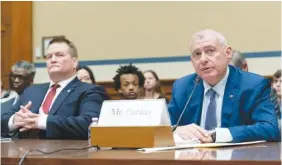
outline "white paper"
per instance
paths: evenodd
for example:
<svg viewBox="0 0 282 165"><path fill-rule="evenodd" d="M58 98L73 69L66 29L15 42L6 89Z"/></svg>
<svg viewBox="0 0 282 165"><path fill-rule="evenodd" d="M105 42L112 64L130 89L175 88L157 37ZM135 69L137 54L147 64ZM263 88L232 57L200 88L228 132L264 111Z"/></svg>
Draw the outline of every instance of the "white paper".
<svg viewBox="0 0 282 165"><path fill-rule="evenodd" d="M145 148L137 149L137 151L146 152L155 152L159 151L174 150L181 149L198 148L212 148L219 147L232 146L247 145L260 143L267 142L265 141L251 141L253 142L249 142L233 143L213 143L195 144L185 144L176 146L164 147L149 148Z"/></svg>
<svg viewBox="0 0 282 165"><path fill-rule="evenodd" d="M1 143L7 143L11 142L11 138L5 138L1 137Z"/></svg>
<svg viewBox="0 0 282 165"><path fill-rule="evenodd" d="M144 99L142 100L108 100L104 101L102 106L100 115L98 123L98 126L154 126L171 126L170 118L168 114L167 106L165 100L166 99Z"/></svg>

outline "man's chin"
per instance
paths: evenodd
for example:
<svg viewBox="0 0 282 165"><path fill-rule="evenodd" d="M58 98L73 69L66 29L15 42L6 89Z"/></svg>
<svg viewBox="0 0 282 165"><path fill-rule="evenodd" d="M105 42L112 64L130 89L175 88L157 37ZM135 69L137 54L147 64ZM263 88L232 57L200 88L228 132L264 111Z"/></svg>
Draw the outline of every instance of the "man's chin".
<svg viewBox="0 0 282 165"><path fill-rule="evenodd" d="M134 100L137 99L137 96L127 96L126 99L130 100Z"/></svg>

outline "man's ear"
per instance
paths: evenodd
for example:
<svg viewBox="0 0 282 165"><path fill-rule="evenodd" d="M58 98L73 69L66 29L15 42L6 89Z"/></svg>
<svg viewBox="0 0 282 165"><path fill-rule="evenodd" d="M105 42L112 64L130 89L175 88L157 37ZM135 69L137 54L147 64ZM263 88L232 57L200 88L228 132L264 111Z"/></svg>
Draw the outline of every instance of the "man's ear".
<svg viewBox="0 0 282 165"><path fill-rule="evenodd" d="M74 66L75 70L78 66L78 59L75 57L73 57Z"/></svg>
<svg viewBox="0 0 282 165"><path fill-rule="evenodd" d="M243 62L242 66L242 70L248 72L248 66L247 62Z"/></svg>
<svg viewBox="0 0 282 165"><path fill-rule="evenodd" d="M121 89L118 89L118 93L121 94L123 93Z"/></svg>
<svg viewBox="0 0 282 165"><path fill-rule="evenodd" d="M233 55L232 48L229 46L228 45L225 49L227 59L231 60Z"/></svg>

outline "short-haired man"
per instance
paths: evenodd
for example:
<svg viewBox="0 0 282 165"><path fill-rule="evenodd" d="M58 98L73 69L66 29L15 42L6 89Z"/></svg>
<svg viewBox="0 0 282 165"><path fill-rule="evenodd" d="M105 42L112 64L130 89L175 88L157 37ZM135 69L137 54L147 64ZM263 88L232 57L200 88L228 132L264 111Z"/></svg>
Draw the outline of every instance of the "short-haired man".
<svg viewBox="0 0 282 165"><path fill-rule="evenodd" d="M244 71L248 72L248 65L246 60L244 56L245 55L240 52L241 51L235 50L233 50L232 53L233 54L232 57L231 61L228 63L231 65L236 66L240 68Z"/></svg>
<svg viewBox="0 0 282 165"><path fill-rule="evenodd" d="M145 79L141 71L135 66L131 64L123 66L121 66L117 69L117 73L113 79L114 81L115 90L118 91L118 92L122 98L123 99L127 100L138 99L140 94L140 89L143 87Z"/></svg>
<svg viewBox="0 0 282 165"><path fill-rule="evenodd" d="M84 83L78 80L76 76L76 69L78 62L77 50L74 44L70 41L68 39L59 37L51 40L47 50L46 59L47 69L50 79L50 83L40 84L31 86L24 91L16 105L12 107L11 111L4 113L1 117L1 124L2 132L7 133L7 132L18 131L20 132L19 137L28 136L36 132L39 138L54 139L88 139L88 127L91 122L92 117L99 117L102 102L109 97L101 86Z"/></svg>
<svg viewBox="0 0 282 165"><path fill-rule="evenodd" d="M35 65L26 61L23 60L18 62L12 66L10 76L10 88L18 93L18 95L21 95L26 87L31 86L29 85L33 84L33 80L36 72Z"/></svg>
<svg viewBox="0 0 282 165"><path fill-rule="evenodd" d="M228 65L232 57L232 49L227 43L223 35L211 29L206 29L198 32L193 35L190 43L191 61L196 73L186 76L175 81L173 88L172 98L168 106L169 111L171 116L172 124L176 124L179 119L180 121L175 133L184 139L199 139L202 143L217 142L237 142L263 140L272 141L280 141L280 131L278 127L278 123L273 104L269 99L270 91L270 84L268 80L261 76L248 72L244 72L239 68ZM181 120L180 116L184 109L185 112ZM189 99L189 95L192 95L191 100ZM187 105L187 100L191 101Z"/></svg>

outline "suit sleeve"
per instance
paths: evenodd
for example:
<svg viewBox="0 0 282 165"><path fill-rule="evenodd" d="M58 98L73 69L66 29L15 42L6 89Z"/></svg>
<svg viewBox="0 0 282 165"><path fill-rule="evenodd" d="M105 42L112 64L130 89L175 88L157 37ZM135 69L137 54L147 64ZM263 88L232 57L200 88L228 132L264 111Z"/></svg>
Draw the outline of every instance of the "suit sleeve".
<svg viewBox="0 0 282 165"><path fill-rule="evenodd" d="M8 106L9 109L6 109L4 113L2 114L1 115L1 132L6 134L9 133L9 123L8 125L10 117L20 110L20 105L24 105L21 103L24 101L22 101L25 96L24 97L25 93L25 91L20 97L18 101L13 105L12 104L9 108ZM2 104L1 107L2 109Z"/></svg>
<svg viewBox="0 0 282 165"><path fill-rule="evenodd" d="M82 94L81 98L80 105L77 105L78 111L77 110L78 114L77 116L69 116L53 115L49 115L47 119L46 138L62 138L83 139L87 139L88 135L88 127L91 122L91 118L94 117L99 117L100 112L102 104L104 100L108 99L108 96L105 91L103 87L99 86L95 86L95 87L88 89Z"/></svg>
<svg viewBox="0 0 282 165"><path fill-rule="evenodd" d="M246 101L247 103L245 104L252 104L251 106L251 110L250 114L251 122L249 125L241 126L229 127L230 131L233 138L233 142L252 141L259 140L276 141L280 141L280 131L278 127L278 122L277 117L275 113L274 106L270 99L270 85L267 80L263 80L258 87L255 88L253 93L249 96L250 98Z"/></svg>

